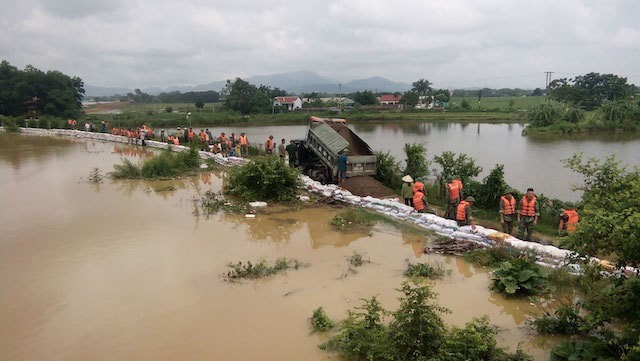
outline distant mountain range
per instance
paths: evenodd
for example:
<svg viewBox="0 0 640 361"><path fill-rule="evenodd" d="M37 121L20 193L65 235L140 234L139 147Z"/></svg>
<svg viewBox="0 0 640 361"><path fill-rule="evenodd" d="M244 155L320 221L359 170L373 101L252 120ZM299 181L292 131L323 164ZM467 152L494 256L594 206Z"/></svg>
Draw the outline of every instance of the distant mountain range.
<svg viewBox="0 0 640 361"><path fill-rule="evenodd" d="M298 94L314 92L325 93L349 93L367 90L378 92L403 92L410 89L411 85L400 82L396 82L377 76L365 79L360 79L342 83L319 75L312 71L292 72L268 75L258 75L243 79L257 86L262 85L283 89L292 94ZM147 94L155 95L165 92L178 91L182 93L193 91L206 91L211 90L220 91L226 84L226 80L193 86L174 86L163 89L155 87L140 89ZM85 89L85 97L108 96L117 94L124 95L133 91L133 89L110 87L99 87L86 84Z"/></svg>

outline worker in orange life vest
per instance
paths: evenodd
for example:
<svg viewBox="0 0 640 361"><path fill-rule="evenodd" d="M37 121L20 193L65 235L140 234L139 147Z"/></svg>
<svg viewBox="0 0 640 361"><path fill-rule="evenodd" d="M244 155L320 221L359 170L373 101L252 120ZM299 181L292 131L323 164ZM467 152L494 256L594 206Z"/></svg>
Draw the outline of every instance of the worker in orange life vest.
<svg viewBox="0 0 640 361"><path fill-rule="evenodd" d="M500 219L502 227L504 233L512 234L513 230L513 225L516 219L516 200L513 196L513 190L508 189L503 196L499 199L499 209Z"/></svg>
<svg viewBox="0 0 640 361"><path fill-rule="evenodd" d="M465 200L460 202L456 209L456 221L458 226L462 226L471 225L472 229L476 229L471 213L471 208L475 201L474 197L470 196L465 199Z"/></svg>
<svg viewBox="0 0 640 361"><path fill-rule="evenodd" d="M265 150L267 154L273 154L274 148L275 148L275 144L273 135L270 135L266 141L265 144Z"/></svg>
<svg viewBox="0 0 640 361"><path fill-rule="evenodd" d="M446 192L447 206L447 210L445 214L445 218L451 219L455 219L457 207L460 202L461 196L461 182L456 181L452 176L447 177Z"/></svg>
<svg viewBox="0 0 640 361"><path fill-rule="evenodd" d="M563 211L560 215L560 219L558 229L558 233L563 234L565 232L569 234L574 232L578 225L579 220L579 216L576 210L576 206L571 203L567 202Z"/></svg>
<svg viewBox="0 0 640 361"><path fill-rule="evenodd" d="M521 198L520 205L517 211L517 220L519 224L519 230L518 237L523 240L528 241L530 240L533 232L533 227L538 224L539 210L539 206L533 188L528 188L526 194Z"/></svg>

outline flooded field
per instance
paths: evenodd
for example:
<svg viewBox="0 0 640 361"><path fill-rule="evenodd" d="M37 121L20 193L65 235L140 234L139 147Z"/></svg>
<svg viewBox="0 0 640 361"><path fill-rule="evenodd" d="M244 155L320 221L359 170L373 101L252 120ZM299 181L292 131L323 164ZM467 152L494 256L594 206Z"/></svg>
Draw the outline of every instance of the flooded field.
<svg viewBox="0 0 640 361"><path fill-rule="evenodd" d="M219 214L208 218L194 214L193 199L208 190L220 191L225 175L221 172L161 182L107 180L96 186L85 180L95 166L105 173L124 156L136 159L150 155L148 151L129 146L51 138L0 135L0 287L0 360L286 360L324 360L333 356L317 348L324 336L311 333L308 319L314 309L322 305L333 320L344 319L347 310L360 305L360 299L377 295L387 309L395 309L406 261L441 263L451 274L434 284L439 304L453 311L443 317L449 324L461 326L475 316L487 315L500 329L499 344L514 349L519 343L538 360L546 360L554 339L532 335L523 321L536 309L525 300L508 300L488 290L489 274L457 258L420 254L430 235L380 224L365 232L344 233L333 230L328 222L338 210L325 205L295 211L274 207L249 220L242 215ZM259 281L228 283L220 279L228 262L270 260L284 256L310 263L309 267ZM356 251L372 262L345 276L349 257Z"/></svg>

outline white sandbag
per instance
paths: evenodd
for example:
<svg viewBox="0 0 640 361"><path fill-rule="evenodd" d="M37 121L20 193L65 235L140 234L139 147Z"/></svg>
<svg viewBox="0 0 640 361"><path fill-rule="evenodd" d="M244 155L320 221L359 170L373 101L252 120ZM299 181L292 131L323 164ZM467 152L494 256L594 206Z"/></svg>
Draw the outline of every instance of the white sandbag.
<svg viewBox="0 0 640 361"><path fill-rule="evenodd" d="M253 202L249 202L249 205L253 208L262 208L267 207L267 203L265 202L259 201L255 201Z"/></svg>

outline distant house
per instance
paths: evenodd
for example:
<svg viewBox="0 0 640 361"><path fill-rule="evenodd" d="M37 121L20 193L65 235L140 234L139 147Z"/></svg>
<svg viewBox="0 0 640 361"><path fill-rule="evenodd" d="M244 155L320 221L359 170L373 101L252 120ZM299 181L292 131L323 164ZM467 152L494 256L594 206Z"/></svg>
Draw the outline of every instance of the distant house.
<svg viewBox="0 0 640 361"><path fill-rule="evenodd" d="M300 97L294 96L290 96L292 97L275 97L274 100L273 105L276 106L281 106L285 108L286 110L291 111L302 108L302 101Z"/></svg>
<svg viewBox="0 0 640 361"><path fill-rule="evenodd" d="M380 104L383 105L396 105L400 103L401 95L385 94L380 96Z"/></svg>

